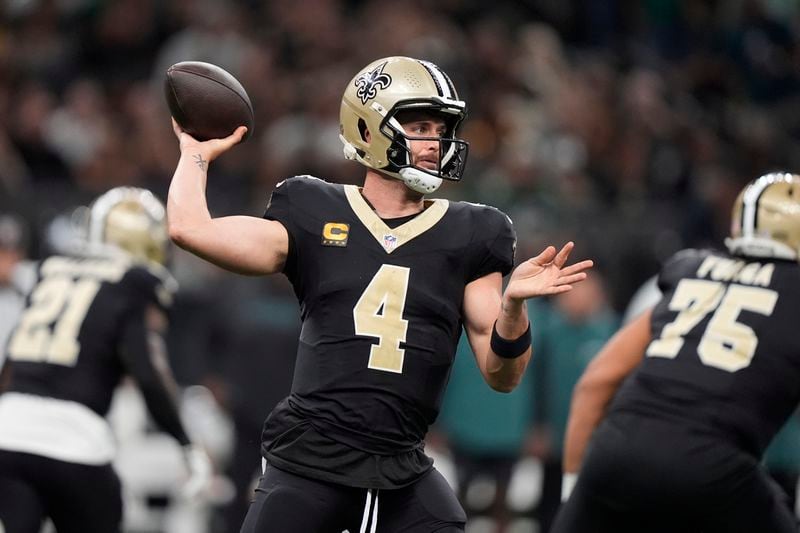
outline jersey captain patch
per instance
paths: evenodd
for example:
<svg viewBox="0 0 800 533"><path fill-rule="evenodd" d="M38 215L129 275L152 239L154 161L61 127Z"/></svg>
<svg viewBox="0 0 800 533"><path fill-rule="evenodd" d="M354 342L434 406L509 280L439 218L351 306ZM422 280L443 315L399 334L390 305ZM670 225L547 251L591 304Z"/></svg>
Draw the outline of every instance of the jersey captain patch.
<svg viewBox="0 0 800 533"><path fill-rule="evenodd" d="M349 224L336 222L326 222L323 228L322 235L322 245L329 246L343 247L347 245L349 229Z"/></svg>

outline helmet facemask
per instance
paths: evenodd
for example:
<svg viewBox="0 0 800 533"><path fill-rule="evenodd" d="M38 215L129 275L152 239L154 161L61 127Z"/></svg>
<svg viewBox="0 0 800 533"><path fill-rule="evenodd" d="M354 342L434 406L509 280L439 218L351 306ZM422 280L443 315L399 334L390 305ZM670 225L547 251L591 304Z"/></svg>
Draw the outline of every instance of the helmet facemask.
<svg viewBox="0 0 800 533"><path fill-rule="evenodd" d="M447 111L441 105L433 105L429 102L404 102L389 113L381 123L380 133L392 141L387 154L389 165L382 170L388 173L405 174L409 169L427 174L432 177L452 181L460 181L464 172L468 151L468 143L455 137L455 132L464 116L454 111ZM444 118L446 126L445 132L441 137L433 138L426 136L414 136L406 133L398 116L402 116L404 111L418 111ZM431 142L437 140L439 144L437 167L433 169L418 166L413 163L413 156L410 146L411 141Z"/></svg>

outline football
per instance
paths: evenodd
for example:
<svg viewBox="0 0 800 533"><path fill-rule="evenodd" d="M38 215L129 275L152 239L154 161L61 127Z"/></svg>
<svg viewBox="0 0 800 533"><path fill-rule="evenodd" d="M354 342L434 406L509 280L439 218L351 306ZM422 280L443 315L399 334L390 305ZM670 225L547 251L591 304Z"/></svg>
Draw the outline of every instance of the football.
<svg viewBox="0 0 800 533"><path fill-rule="evenodd" d="M253 134L254 116L252 105L248 95L241 83L227 71L213 64L196 61L185 61L173 65L167 69L164 84L165 96L170 112L182 129L200 141L226 137L233 133L237 127L243 125L248 128L243 140Z"/></svg>

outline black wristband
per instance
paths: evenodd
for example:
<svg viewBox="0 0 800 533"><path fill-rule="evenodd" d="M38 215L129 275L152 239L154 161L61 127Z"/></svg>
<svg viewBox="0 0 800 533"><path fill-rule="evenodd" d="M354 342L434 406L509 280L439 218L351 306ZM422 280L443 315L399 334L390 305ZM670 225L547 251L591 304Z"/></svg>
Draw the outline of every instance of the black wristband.
<svg viewBox="0 0 800 533"><path fill-rule="evenodd" d="M530 321L526 330L522 335L515 339L511 340L506 339L500 336L497 331L495 321L491 336L490 344L491 348L496 355L502 358L511 359L519 357L525 353L531 345L531 334Z"/></svg>

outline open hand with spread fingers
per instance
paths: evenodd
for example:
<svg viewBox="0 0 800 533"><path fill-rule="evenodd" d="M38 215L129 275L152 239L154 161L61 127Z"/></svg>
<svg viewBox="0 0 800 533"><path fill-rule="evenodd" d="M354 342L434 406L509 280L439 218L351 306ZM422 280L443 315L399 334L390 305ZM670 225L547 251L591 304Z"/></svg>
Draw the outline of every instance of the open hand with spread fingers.
<svg viewBox="0 0 800 533"><path fill-rule="evenodd" d="M564 266L575 244L570 241L557 253L555 246L548 246L538 255L518 265L513 271L504 295L511 300L522 300L538 296L559 294L571 290L574 284L584 280L587 275L585 271L593 266L593 260L585 260L568 266Z"/></svg>

